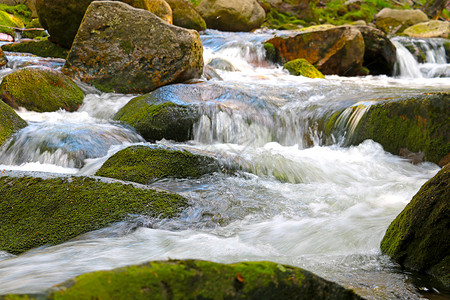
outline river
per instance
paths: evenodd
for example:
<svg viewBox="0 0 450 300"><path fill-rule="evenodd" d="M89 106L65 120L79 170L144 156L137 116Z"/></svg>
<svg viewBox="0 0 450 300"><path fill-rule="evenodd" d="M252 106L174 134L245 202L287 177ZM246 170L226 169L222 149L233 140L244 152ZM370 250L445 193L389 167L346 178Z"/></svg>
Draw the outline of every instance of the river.
<svg viewBox="0 0 450 300"><path fill-rule="evenodd" d="M203 116L195 127L193 140L178 146L210 151L222 159L237 161L246 166L245 170L231 175L218 173L195 179L165 179L154 182L152 186L177 192L189 199L191 206L178 218L166 220L150 219L142 217L87 234L60 245L44 247L16 256L0 251L0 293L36 293L79 274L156 260L194 258L226 263L254 260L268 260L301 267L353 289L368 299L418 299L433 287L418 283L415 276L403 271L380 252L379 245L386 229L424 183L438 172L439 167L433 163L412 164L404 159L386 152L378 143L368 140L357 146L345 147L345 141L366 109L380 98L450 90L450 67L442 50L442 40L436 39L415 42L428 48L426 59L420 64L402 44L409 42L398 38L395 42L398 52L397 77L379 76L353 77L326 76L325 80L291 76L279 66L272 65L265 60L262 42L275 32L227 33L209 30L202 35L205 64L214 58L223 58L232 63L235 71L216 70L223 80L203 81L197 84L169 86L162 89L198 87L216 91L204 95L206 104ZM113 115L135 95L101 93L91 87L80 84L86 93L84 103L77 112L36 113L21 109L17 113L30 124L0 149L0 170L6 175L17 171L44 172L58 174L93 175L107 158L126 146L146 143L138 134L112 120ZM7 53L10 63L1 72L0 77L26 65L43 65L58 69L62 68L63 61ZM342 122L344 130L340 135L326 136L320 130L319 121L335 110L357 106ZM171 141L161 140L159 144L174 145Z"/></svg>

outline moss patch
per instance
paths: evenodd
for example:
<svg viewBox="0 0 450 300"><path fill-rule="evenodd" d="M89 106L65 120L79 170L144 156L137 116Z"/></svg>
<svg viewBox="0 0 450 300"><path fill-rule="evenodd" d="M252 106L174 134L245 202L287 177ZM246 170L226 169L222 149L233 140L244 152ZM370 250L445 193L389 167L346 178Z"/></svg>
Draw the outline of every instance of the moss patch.
<svg viewBox="0 0 450 300"><path fill-rule="evenodd" d="M434 177L425 184L405 208L390 225L381 243L381 248L382 252L390 256L402 265L414 270L430 273L438 278L448 287L450 286L449 274L450 266L450 223L450 165L447 165Z"/></svg>
<svg viewBox="0 0 450 300"><path fill-rule="evenodd" d="M15 132L20 129L26 126L28 124L24 120L17 115L14 110L2 101L0 101L0 146Z"/></svg>
<svg viewBox="0 0 450 300"><path fill-rule="evenodd" d="M356 145L367 139L372 139L382 145L386 151L398 155L401 148L405 148L412 152L424 151L425 155L425 160L433 162L437 164L442 158L450 152L450 118L448 114L450 110L450 93L432 93L403 99L398 99L371 106L369 110L363 117L357 126L353 135L349 137L348 144Z"/></svg>
<svg viewBox="0 0 450 300"><path fill-rule="evenodd" d="M324 78L325 76L311 64L305 59L296 59L291 61L290 61L284 65L284 69L288 70L290 74L297 76L302 76L310 78Z"/></svg>
<svg viewBox="0 0 450 300"><path fill-rule="evenodd" d="M70 111L74 111L82 104L84 97L83 91L68 77L61 73L53 71L37 69L22 69L6 76L3 80L0 86L0 97L13 108L24 107L29 110L41 112L55 111L61 108Z"/></svg>
<svg viewBox="0 0 450 300"><path fill-rule="evenodd" d="M146 184L158 178L173 177L180 178L193 177L197 177L220 170L220 167L217 161L211 157L194 154L185 150L177 150L172 148L154 146L135 146L129 147L118 152L108 159L95 175L114 178Z"/></svg>
<svg viewBox="0 0 450 300"><path fill-rule="evenodd" d="M10 44L3 45L2 48L5 51L30 53L42 57L46 57L61 58L66 59L69 52L69 50L60 47L53 43L49 41L47 37L46 37L38 41L28 41Z"/></svg>
<svg viewBox="0 0 450 300"><path fill-rule="evenodd" d="M156 217L174 217L187 205L187 201L179 195L147 189L142 189L119 183L106 183L90 178L80 177L45 179L26 177L21 178L7 177L0 177L0 194L2 198L0 205L0 249L14 254L18 254L33 248L50 244L59 244L86 232L103 228L115 222L124 220L131 214L141 214Z"/></svg>
<svg viewBox="0 0 450 300"><path fill-rule="evenodd" d="M142 265L126 267L113 270L96 272L85 274L56 287L48 295L48 299L192 299L362 299L353 292L302 269L270 262L245 262L228 265L204 261L186 260L182 261L150 262Z"/></svg>

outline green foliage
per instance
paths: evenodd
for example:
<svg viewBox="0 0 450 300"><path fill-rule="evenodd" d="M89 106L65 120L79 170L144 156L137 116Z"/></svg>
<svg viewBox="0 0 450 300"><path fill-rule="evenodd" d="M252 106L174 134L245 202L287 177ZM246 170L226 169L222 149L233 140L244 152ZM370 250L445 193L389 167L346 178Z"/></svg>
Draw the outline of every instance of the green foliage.
<svg viewBox="0 0 450 300"><path fill-rule="evenodd" d="M26 177L19 178L11 177L0 177L0 184L0 220L0 249L14 254L18 254L33 248L49 244L59 244L84 233L103 228L115 222L123 221L131 214L141 214L153 217L174 217L187 205L187 201L179 195L149 189L145 189L119 183L106 183L91 178L79 177L46 179Z"/></svg>
<svg viewBox="0 0 450 300"><path fill-rule="evenodd" d="M0 11L3 11L14 16L18 18L24 23L31 21L31 17L32 13L28 8L26 5L22 4L11 6L4 4L0 4Z"/></svg>
<svg viewBox="0 0 450 300"><path fill-rule="evenodd" d="M301 20L289 13L281 13L275 9L271 8L269 12L266 13L266 19L262 26L263 27L274 28L272 29L287 30L296 29L300 27L307 26L308 23L303 20Z"/></svg>

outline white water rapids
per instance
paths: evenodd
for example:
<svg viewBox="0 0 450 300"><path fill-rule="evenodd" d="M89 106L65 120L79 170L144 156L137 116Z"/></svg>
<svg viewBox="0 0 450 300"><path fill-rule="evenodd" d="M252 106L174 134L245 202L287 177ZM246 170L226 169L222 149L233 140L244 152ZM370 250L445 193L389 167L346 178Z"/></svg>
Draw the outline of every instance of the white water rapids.
<svg viewBox="0 0 450 300"><path fill-rule="evenodd" d="M319 118L340 108L360 106L359 114L353 115L346 128L351 131L366 107L380 98L434 91L450 91L450 80L442 73L438 76L424 76L420 69L449 68L445 60L417 64L418 74L399 65L399 77L375 76L346 78L328 75L325 79L311 79L291 76L281 68L265 62L261 41L273 35L269 33L244 34L209 31L203 37L205 64L213 58L223 58L232 63L236 71L216 70L223 80L211 82L227 92L211 100L229 108L207 112L196 126L193 140L184 145L209 151L245 163L251 172L240 172L234 175L214 174L197 179L168 179L157 181L153 186L177 192L189 199L192 205L178 218L167 220L137 218L132 222L115 224L108 228L87 234L63 244L35 249L16 257L0 251L0 294L15 293L36 293L79 274L154 260L195 258L227 263L252 260L268 260L301 267L355 290L367 299L416 299L422 297L408 275L380 253L379 245L386 229L424 183L438 172L439 167L428 162L416 165L384 151L380 145L372 141L366 141L359 146L341 147L342 135L326 140L317 125ZM134 96L100 93L89 87L83 86L87 93L83 106L76 112L35 113L21 110L17 113L30 123L0 150L0 171L7 175L12 170L92 175L110 155L130 145L145 142L139 135L111 120L114 114ZM40 60L9 55L10 63L2 76L30 61ZM60 62L45 62L56 68L62 67ZM163 144L173 144L163 140Z"/></svg>

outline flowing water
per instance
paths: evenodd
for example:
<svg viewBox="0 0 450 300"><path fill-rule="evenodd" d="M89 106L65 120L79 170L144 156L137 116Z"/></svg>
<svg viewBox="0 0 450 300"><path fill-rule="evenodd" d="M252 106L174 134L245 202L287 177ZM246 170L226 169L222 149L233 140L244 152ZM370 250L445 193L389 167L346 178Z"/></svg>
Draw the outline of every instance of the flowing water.
<svg viewBox="0 0 450 300"><path fill-rule="evenodd" d="M379 144L369 140L357 146L344 147L345 141L369 106L382 98L434 91L449 91L450 85L448 73L428 70L449 70L446 58L434 41L429 42L428 60L421 63L403 46L404 41L395 41L399 51L398 77L374 76L346 78L328 75L325 79L311 79L291 76L281 68L265 61L262 41L273 36L273 31L249 34L208 31L202 36L205 64L215 58L227 59L234 67L234 71L216 70L222 79L187 85L175 85L162 88L161 95L180 95L173 92L181 89L186 95L197 93L203 102L203 115L195 127L193 140L179 146L211 151L224 159L240 163L244 170L231 175L217 173L196 179L166 179L155 182L152 186L177 192L188 198L192 205L180 217L168 220L149 219L141 217L81 236L64 244L35 249L18 256L0 252L0 293L35 293L82 273L156 260L195 258L227 263L252 260L268 260L301 267L355 290L369 299L416 299L422 297L418 289L431 287L412 285L411 274L403 272L379 251L379 244L387 227L424 183L438 172L438 166L428 163L414 165L403 159L385 152ZM13 175L20 171L34 171L64 174L93 175L108 157L129 145L146 143L137 133L111 120L112 116L134 96L100 93L91 87L81 85L87 94L83 104L77 112L36 113L23 110L17 111L29 124L0 149L0 172ZM40 65L60 69L62 61L9 54L10 62L0 75L4 76L17 68ZM342 124L342 133L329 136L323 135L321 121L340 109L345 111L337 122ZM160 144L174 145L169 141L161 140Z"/></svg>

